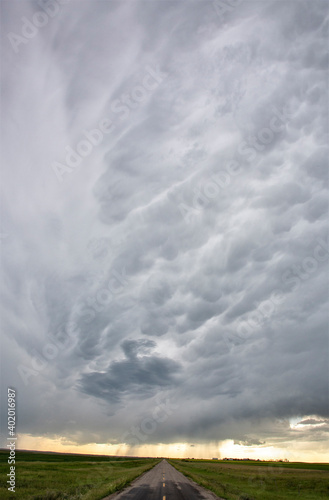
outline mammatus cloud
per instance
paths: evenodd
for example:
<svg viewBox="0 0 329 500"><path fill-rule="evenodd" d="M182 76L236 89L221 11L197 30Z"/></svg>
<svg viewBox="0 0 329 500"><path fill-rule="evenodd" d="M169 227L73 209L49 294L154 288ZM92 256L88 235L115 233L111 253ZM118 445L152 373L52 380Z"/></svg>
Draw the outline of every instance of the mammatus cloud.
<svg viewBox="0 0 329 500"><path fill-rule="evenodd" d="M3 325L3 386L17 386L20 412L19 433L32 436L59 435L73 443L108 443L131 446L193 442L196 448L228 440L247 447L291 447L308 456L312 445L327 440L328 300L327 280L328 248L327 32L328 11L326 2L231 2L224 12L220 2L160 2L72 1L26 2L2 0L3 95L3 191L1 237L3 285L1 317Z"/></svg>

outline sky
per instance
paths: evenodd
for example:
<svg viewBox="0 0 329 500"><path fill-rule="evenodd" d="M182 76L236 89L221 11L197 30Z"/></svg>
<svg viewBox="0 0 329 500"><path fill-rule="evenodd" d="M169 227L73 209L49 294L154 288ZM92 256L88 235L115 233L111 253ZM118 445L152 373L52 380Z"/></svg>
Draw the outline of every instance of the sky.
<svg viewBox="0 0 329 500"><path fill-rule="evenodd" d="M2 153L1 252L2 297L1 302L2 446L6 446L6 387L16 388L18 448L24 449L177 457L244 457L327 462L329 421L328 392L328 6L325 0L208 1L88 0L1 0Z"/></svg>

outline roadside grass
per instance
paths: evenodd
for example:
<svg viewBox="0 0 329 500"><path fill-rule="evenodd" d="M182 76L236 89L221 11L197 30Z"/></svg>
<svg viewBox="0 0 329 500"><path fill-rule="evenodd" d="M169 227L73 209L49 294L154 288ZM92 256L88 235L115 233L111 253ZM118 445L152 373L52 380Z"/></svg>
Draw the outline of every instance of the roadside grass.
<svg viewBox="0 0 329 500"><path fill-rule="evenodd" d="M14 498L18 500L100 500L106 496L121 489L144 472L150 469L160 461L156 459L144 459L125 457L106 457L82 455L52 454L16 451L16 484L15 493L8 491L7 479L1 482L0 489L0 499L7 500ZM8 478L9 466L7 462L8 452L0 450L0 472L2 478Z"/></svg>
<svg viewBox="0 0 329 500"><path fill-rule="evenodd" d="M227 500L291 500L295 499L302 500L314 500L329 499L329 464L285 463L251 461L247 463L239 461L221 461L193 460L184 459L182 460L168 460L176 469L202 486L212 491L217 495Z"/></svg>

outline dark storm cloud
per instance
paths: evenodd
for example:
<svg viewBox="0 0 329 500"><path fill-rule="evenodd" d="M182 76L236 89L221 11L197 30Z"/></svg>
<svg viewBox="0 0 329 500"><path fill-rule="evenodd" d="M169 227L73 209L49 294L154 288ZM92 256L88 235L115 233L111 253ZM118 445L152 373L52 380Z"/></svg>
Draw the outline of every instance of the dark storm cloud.
<svg viewBox="0 0 329 500"><path fill-rule="evenodd" d="M81 390L85 393L95 397L101 398L110 403L116 403L120 402L120 398L127 395L131 398L134 393L139 398L152 396L160 388L174 385L176 380L175 376L180 369L179 364L170 359L152 355L142 355L155 346L155 342L141 339L137 341L129 340L124 341L121 345L123 351L126 359L119 361L113 361L109 366L105 372L94 372L83 375L80 384Z"/></svg>
<svg viewBox="0 0 329 500"><path fill-rule="evenodd" d="M149 438L149 442L208 441L230 438L257 445L274 436L279 440L325 435L327 426L312 422L327 418L327 282L328 242L327 37L328 15L326 2L243 2L220 17L212 2L77 2L69 1L14 52L8 33L22 35L23 17L29 20L41 8L37 2L2 1L4 165L3 228L8 237L1 240L4 283L1 315L5 333L4 383L18 386L26 415L21 417L21 433L48 433L47 423L55 410L52 401L62 401L57 423L52 421L52 432L72 435L79 442L114 441L155 406L158 395L178 406ZM91 132L96 143L75 168L64 162L76 160L80 145ZM60 183L53 169L54 161L67 165ZM112 132L98 134L103 119L112 121ZM305 419L299 428L289 428L289 418ZM97 414L97 434L89 426ZM41 392L45 402L35 415ZM71 420L76 423L77 434L72 434Z"/></svg>

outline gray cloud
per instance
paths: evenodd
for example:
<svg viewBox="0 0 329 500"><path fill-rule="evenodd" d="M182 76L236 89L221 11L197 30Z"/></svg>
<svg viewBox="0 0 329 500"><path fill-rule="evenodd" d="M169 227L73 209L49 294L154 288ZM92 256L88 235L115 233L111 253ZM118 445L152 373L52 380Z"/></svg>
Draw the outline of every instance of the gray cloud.
<svg viewBox="0 0 329 500"><path fill-rule="evenodd" d="M131 340L125 340L121 345L123 351L126 359L119 361L113 361L109 366L105 372L94 372L83 375L80 384L81 388L83 392L92 396L104 399L110 403L116 403L120 401L120 397L127 395L131 398L134 393L138 398L145 397L150 397L153 393L160 388L174 385L175 381L175 375L179 370L179 364L170 359L152 355L141 355L146 353L156 345L153 341L141 339L137 341Z"/></svg>
<svg viewBox="0 0 329 500"><path fill-rule="evenodd" d="M117 442L136 420L152 411L159 395L169 397L178 407L147 439L151 442L213 441L231 438L246 445L323 437L327 429L327 360L328 302L327 281L328 245L327 32L328 14L326 1L266 2L245 1L221 18L211 2L131 2L101 1L67 2L49 22L14 50L10 32L24 37L24 17L32 22L40 3L2 0L3 95L3 191L1 231L9 235L1 240L3 279L2 315L5 351L3 384L17 386L20 396L20 433L69 435L78 442ZM64 162L78 154L79 143L106 118L114 125L74 168ZM54 172L54 161L68 166L61 183ZM301 418L300 429L288 426L291 418ZM51 400L59 405L56 423Z"/></svg>

